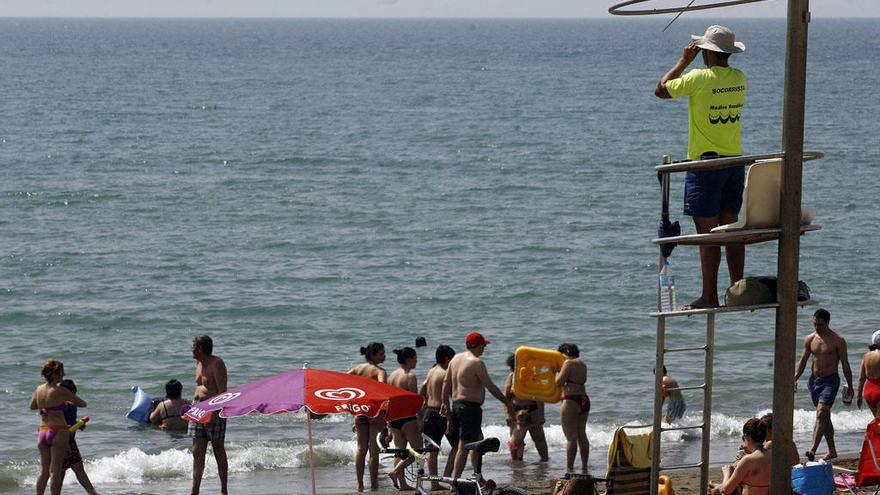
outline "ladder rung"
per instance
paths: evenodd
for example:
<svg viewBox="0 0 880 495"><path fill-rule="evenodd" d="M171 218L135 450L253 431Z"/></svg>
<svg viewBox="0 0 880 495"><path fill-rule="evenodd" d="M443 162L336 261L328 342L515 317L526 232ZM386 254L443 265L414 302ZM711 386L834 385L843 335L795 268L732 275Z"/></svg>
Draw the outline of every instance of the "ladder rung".
<svg viewBox="0 0 880 495"><path fill-rule="evenodd" d="M705 383L698 386L679 387L675 388L669 388L663 389L666 391L683 391L690 390L703 389L707 388Z"/></svg>
<svg viewBox="0 0 880 495"><path fill-rule="evenodd" d="M680 352L697 351L705 351L707 348L706 344L702 346L698 347L676 348L665 348L664 353Z"/></svg>
<svg viewBox="0 0 880 495"><path fill-rule="evenodd" d="M695 425L676 427L661 427L661 431L676 431L692 429L700 429L704 427L704 423L699 425Z"/></svg>
<svg viewBox="0 0 880 495"><path fill-rule="evenodd" d="M669 471L674 470L691 469L698 468L703 466L703 462L698 462L700 463L688 464L677 465L671 466L660 466L659 469L661 471Z"/></svg>

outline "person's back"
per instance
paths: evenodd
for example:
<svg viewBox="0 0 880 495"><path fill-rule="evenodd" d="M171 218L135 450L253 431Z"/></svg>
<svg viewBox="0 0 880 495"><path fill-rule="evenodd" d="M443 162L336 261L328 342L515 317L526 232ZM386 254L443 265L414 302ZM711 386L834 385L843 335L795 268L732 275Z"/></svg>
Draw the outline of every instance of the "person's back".
<svg viewBox="0 0 880 495"><path fill-rule="evenodd" d="M387 381L387 375L384 369L372 363L367 362L356 366L349 370L348 373L351 374L366 377L384 383Z"/></svg>
<svg viewBox="0 0 880 495"><path fill-rule="evenodd" d="M722 466L723 481L718 484L710 482L709 495L721 495L734 493L738 487L742 488L742 495L766 495L770 494L771 460L771 451L765 449L764 444L767 439L767 423L757 418L751 418L743 425L743 442L739 447L747 453L731 465Z"/></svg>
<svg viewBox="0 0 880 495"><path fill-rule="evenodd" d="M188 422L181 417L181 407L189 402L182 398L183 385L177 379L170 379L165 386L166 394L164 399L151 411L149 418L150 422L167 431L185 431L188 427Z"/></svg>
<svg viewBox="0 0 880 495"><path fill-rule="evenodd" d="M771 450L760 449L745 456L738 462L743 463L743 467L745 474L741 482L743 495L766 495L770 493L769 489L771 474Z"/></svg>
<svg viewBox="0 0 880 495"><path fill-rule="evenodd" d="M730 66L714 65L703 69L694 69L681 77L667 82L666 87L672 97L688 96L689 101L688 108L690 129L689 134L688 159L698 160L708 153L713 153L719 156L737 156L742 154L740 116L745 103L746 76L740 69Z"/></svg>
<svg viewBox="0 0 880 495"><path fill-rule="evenodd" d="M440 365L435 365L427 373L424 384L424 395L426 403L426 407L439 408L442 403L442 396L443 382L447 373L447 369Z"/></svg>
<svg viewBox="0 0 880 495"><path fill-rule="evenodd" d="M484 363L470 351L466 351L459 353L450 361L447 372L452 386L452 393L451 397L453 401L467 401L482 404L485 398L485 388L483 384L480 380L480 372L485 369Z"/></svg>
<svg viewBox="0 0 880 495"><path fill-rule="evenodd" d="M417 376L411 371L407 371L401 368L398 368L391 373L388 377L388 384L406 390L414 392L418 392L417 385Z"/></svg>
<svg viewBox="0 0 880 495"><path fill-rule="evenodd" d="M880 349L875 349L864 354L863 360L864 359L866 374L867 378L871 380L880 380Z"/></svg>
<svg viewBox="0 0 880 495"><path fill-rule="evenodd" d="M735 34L727 27L712 25L702 36L694 35L690 44L683 48L681 57L675 65L662 76L654 92L657 97L665 99L687 96L689 130L687 160L700 160L741 155L741 122L747 84L744 73L728 64L730 54L745 52L745 45L735 40ZM720 225L736 222L741 208L745 177L745 170L743 164L718 170L688 171L685 178L684 214L692 217L697 233L703 234ZM701 246L700 251L702 279L702 294L684 309L710 308L719 306L717 282L721 256L720 248L716 246ZM744 247L740 245L726 245L725 250L731 286L742 278L744 270ZM701 51L706 69L694 69L686 74L681 75Z"/></svg>
<svg viewBox="0 0 880 495"><path fill-rule="evenodd" d="M857 407L861 409L864 398L875 417L880 413L880 330L873 333L870 346L869 351L864 354L860 365L859 380L857 391Z"/></svg>

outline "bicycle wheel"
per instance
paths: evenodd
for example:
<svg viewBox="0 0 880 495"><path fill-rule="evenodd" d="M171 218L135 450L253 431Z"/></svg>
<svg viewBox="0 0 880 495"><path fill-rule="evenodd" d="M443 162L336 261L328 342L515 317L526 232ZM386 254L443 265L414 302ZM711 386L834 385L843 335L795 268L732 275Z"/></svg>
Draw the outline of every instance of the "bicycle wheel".
<svg viewBox="0 0 880 495"><path fill-rule="evenodd" d="M514 487L507 486L505 487L500 487L494 491L493 490L493 495L528 495L527 491Z"/></svg>

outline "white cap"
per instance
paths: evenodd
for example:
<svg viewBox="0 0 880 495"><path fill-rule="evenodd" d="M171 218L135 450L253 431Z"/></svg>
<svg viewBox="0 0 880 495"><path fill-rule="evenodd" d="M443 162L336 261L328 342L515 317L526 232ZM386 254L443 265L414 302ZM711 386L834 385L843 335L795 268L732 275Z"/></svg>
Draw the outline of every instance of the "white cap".
<svg viewBox="0 0 880 495"><path fill-rule="evenodd" d="M880 330L878 330L873 333L871 341L872 345L876 345L880 346Z"/></svg>

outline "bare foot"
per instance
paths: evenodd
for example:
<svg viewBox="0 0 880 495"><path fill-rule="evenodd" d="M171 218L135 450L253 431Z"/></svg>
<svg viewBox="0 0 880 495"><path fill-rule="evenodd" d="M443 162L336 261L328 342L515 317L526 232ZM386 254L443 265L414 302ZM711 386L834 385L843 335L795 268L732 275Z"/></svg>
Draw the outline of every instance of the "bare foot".
<svg viewBox="0 0 880 495"><path fill-rule="evenodd" d="M682 310L701 309L706 309L715 308L719 306L718 301L707 301L700 297L689 304L681 308Z"/></svg>
<svg viewBox="0 0 880 495"><path fill-rule="evenodd" d="M837 453L835 452L830 452L824 456L823 459L824 460L826 461L834 459L838 457Z"/></svg>
<svg viewBox="0 0 880 495"><path fill-rule="evenodd" d="M396 473L392 472L388 472L388 477L390 478L395 489L400 489L399 487L398 480L396 476Z"/></svg>

